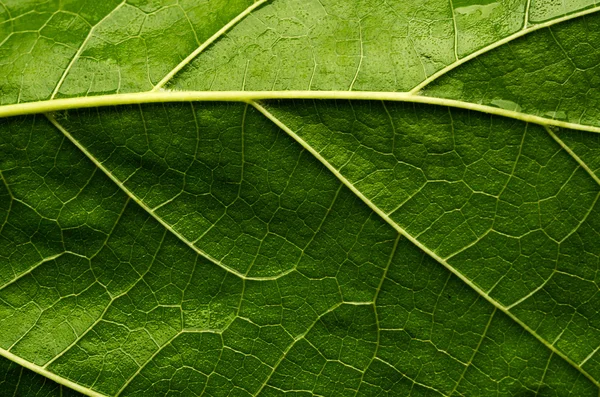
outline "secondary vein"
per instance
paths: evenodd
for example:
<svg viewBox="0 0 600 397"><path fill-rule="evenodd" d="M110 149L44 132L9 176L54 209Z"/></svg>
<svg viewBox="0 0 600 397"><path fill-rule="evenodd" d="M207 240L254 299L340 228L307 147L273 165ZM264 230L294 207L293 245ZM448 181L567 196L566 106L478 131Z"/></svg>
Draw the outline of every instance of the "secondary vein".
<svg viewBox="0 0 600 397"><path fill-rule="evenodd" d="M191 53L165 76L151 91L155 92L161 89L167 83L180 71L209 46L229 30L253 11L270 0L259 0L246 9L235 18L225 25L197 48L196 50Z"/></svg>
<svg viewBox="0 0 600 397"><path fill-rule="evenodd" d="M552 26L559 23L587 15L600 11L600 7L594 7L582 11L571 14L539 24L529 26L527 19L524 25L524 28L511 35L493 43L458 60L445 67L432 75L413 88L410 92L412 94L417 94L424 88L431 83L452 70L473 59L498 47L532 32ZM528 13L526 18L529 18Z"/></svg>
<svg viewBox="0 0 600 397"><path fill-rule="evenodd" d="M283 272L278 275L270 277L248 277L236 270L227 266L220 261L213 257L196 246L168 224L131 191L118 179L82 145L50 114L45 114L50 122L89 159L117 185L131 199L139 205L165 228L183 242L195 252L226 271L242 279L261 281L266 280L275 280L282 277L292 271Z"/></svg>
<svg viewBox="0 0 600 397"><path fill-rule="evenodd" d="M586 371L569 357L558 349L551 343L542 337L499 302L494 299L446 261L415 238L403 228L395 222L361 192L318 152L298 135L260 104L256 103L252 103L253 106L295 140L326 167L372 210L382 218L387 223L416 246L443 266L491 304L518 324L550 350L558 355L580 372L584 376L592 382L598 387L600 387L600 382L595 379Z"/></svg>

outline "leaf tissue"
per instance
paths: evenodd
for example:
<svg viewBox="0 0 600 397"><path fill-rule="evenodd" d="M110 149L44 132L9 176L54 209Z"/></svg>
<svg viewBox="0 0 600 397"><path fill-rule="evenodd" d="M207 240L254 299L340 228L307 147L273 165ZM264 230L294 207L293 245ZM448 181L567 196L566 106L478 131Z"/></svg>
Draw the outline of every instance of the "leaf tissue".
<svg viewBox="0 0 600 397"><path fill-rule="evenodd" d="M600 9L594 0L211 0L52 0L44 1L2 0L0 8L0 396L458 396L598 396L600 385Z"/></svg>

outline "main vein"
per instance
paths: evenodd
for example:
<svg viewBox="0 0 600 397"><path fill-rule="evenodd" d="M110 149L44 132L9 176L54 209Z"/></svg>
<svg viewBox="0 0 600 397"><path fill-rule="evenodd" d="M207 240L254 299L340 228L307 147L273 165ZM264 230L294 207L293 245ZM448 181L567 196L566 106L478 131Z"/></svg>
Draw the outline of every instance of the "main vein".
<svg viewBox="0 0 600 397"><path fill-rule="evenodd" d="M206 101L241 102L250 103L265 100L313 99L318 100L369 100L407 102L444 106L471 110L510 118L545 126L551 126L600 133L600 127L562 121L496 107L456 100L434 97L428 97L402 92L335 91L162 91L151 92L105 95L87 97L58 99L54 100L7 105L0 107L0 118L4 117L53 112L74 109L109 106L154 103Z"/></svg>

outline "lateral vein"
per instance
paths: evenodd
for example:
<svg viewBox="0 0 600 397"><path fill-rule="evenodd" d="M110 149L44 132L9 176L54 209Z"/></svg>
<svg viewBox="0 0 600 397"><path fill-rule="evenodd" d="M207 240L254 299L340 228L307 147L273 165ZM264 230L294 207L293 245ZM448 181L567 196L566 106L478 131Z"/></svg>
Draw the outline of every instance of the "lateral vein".
<svg viewBox="0 0 600 397"><path fill-rule="evenodd" d="M263 280L275 280L288 274L291 271L283 272L278 275L270 277L248 277L236 270L223 264L223 263L197 247L168 224L132 192L101 163L82 145L50 114L45 114L49 121L71 142L106 175L130 198L139 205L165 228L183 242L195 252L224 270L242 279L262 281Z"/></svg>
<svg viewBox="0 0 600 397"><path fill-rule="evenodd" d="M275 124L299 143L302 147L308 151L327 168L358 197L372 210L391 226L416 246L443 266L490 303L522 327L550 350L558 355L571 365L598 387L600 387L600 382L595 379L575 362L565 354L559 350L552 344L540 336L531 328L512 313L503 305L491 297L455 268L416 239L403 228L395 222L386 214L365 196L318 152L280 120L261 105L253 101L252 105Z"/></svg>
<svg viewBox="0 0 600 397"><path fill-rule="evenodd" d="M493 43L458 60L448 65L432 75L416 86L409 93L417 95L426 86L452 70L473 59L498 47L532 32L552 26L559 23L587 15L600 11L600 6L591 8L542 23L534 25L528 25L528 20L525 21L524 28L518 31L513 34ZM529 11L527 11L526 16L527 20L529 17Z"/></svg>
<svg viewBox="0 0 600 397"><path fill-rule="evenodd" d="M93 397L108 397L108 396L94 391L69 380L45 369L18 356L6 350L0 348L0 356L1 356L23 367L47 378L63 386L67 387L85 395Z"/></svg>
<svg viewBox="0 0 600 397"><path fill-rule="evenodd" d="M589 167L576 153L555 134L549 126L544 126L547 132L561 147L563 149L586 171L599 186L600 184L600 177L592 170Z"/></svg>
<svg viewBox="0 0 600 397"><path fill-rule="evenodd" d="M71 60L66 68L52 93L50 98L51 100L55 97L67 76L70 71L75 63L79 58L86 46L89 41L93 36L95 29L99 26L112 15L123 6L127 2L124 0L104 17L93 26L90 29L88 34Z"/></svg>
<svg viewBox="0 0 600 397"><path fill-rule="evenodd" d="M155 92L159 90L175 76L180 71L187 65L197 56L218 39L234 26L256 9L270 0L258 0L229 22L216 32L196 49L196 50L191 53L165 76L160 82L156 84L152 91Z"/></svg>

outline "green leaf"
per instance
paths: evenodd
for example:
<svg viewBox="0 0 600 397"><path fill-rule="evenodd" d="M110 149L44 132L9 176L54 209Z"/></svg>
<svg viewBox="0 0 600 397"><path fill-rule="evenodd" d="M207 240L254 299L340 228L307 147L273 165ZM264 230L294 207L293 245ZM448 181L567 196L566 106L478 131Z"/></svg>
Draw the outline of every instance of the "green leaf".
<svg viewBox="0 0 600 397"><path fill-rule="evenodd" d="M489 395L597 396L600 388L600 201L600 85L599 12L593 1L513 0L509 1L425 0L416 2L371 0L151 1L101 2L84 0L36 2L15 1L0 4L0 353L1 395L184 396L318 395L322 396Z"/></svg>

